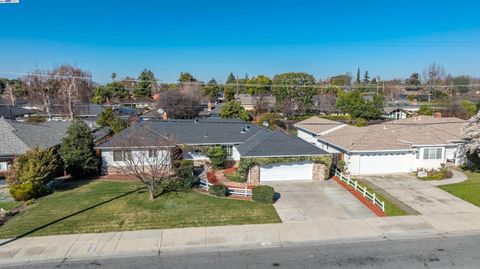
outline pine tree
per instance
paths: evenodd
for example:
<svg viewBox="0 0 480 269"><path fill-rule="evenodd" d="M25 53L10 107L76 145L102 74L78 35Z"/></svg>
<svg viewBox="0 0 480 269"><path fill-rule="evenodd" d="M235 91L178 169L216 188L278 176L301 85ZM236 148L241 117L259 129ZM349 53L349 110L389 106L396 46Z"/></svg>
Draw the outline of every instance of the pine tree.
<svg viewBox="0 0 480 269"><path fill-rule="evenodd" d="M356 80L356 84L360 84L361 83L360 76L360 68L357 69Z"/></svg>
<svg viewBox="0 0 480 269"><path fill-rule="evenodd" d="M369 71L365 71L364 76L364 81L362 81L366 84L368 84L370 82L370 78L368 72Z"/></svg>

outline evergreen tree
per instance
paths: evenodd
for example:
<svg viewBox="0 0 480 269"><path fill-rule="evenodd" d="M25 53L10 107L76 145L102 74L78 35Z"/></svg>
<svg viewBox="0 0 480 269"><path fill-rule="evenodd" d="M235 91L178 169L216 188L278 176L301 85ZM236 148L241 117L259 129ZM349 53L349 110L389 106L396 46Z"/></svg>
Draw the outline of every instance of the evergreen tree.
<svg viewBox="0 0 480 269"><path fill-rule="evenodd" d="M204 92L205 96L207 96L212 100L216 99L217 98L220 91L220 87L219 86L214 78L212 78L204 87Z"/></svg>
<svg viewBox="0 0 480 269"><path fill-rule="evenodd" d="M365 71L364 76L364 80L362 81L366 84L369 84L370 80L370 78L368 72L369 71Z"/></svg>
<svg viewBox="0 0 480 269"><path fill-rule="evenodd" d="M237 86L234 84L237 84L237 81L233 73L231 72L228 77L225 83L226 84L224 87L224 97L226 101L230 101L233 100L235 95L237 91Z"/></svg>
<svg viewBox="0 0 480 269"><path fill-rule="evenodd" d="M243 108L239 102L234 101L230 101L230 102L225 103L221 110L220 111L220 116L223 118L229 118L240 119L245 121L249 121L250 117L247 111Z"/></svg>
<svg viewBox="0 0 480 269"><path fill-rule="evenodd" d="M96 155L94 148L94 144L90 129L84 121L77 119L75 119L68 128L66 136L63 141L60 151L65 167L66 171L74 177L95 175L99 170L100 163L99 159Z"/></svg>
<svg viewBox="0 0 480 269"><path fill-rule="evenodd" d="M360 76L360 68L357 69L356 80L356 84L360 84L361 83Z"/></svg>
<svg viewBox="0 0 480 269"><path fill-rule="evenodd" d="M138 78L139 82L137 84L135 89L134 90L134 95L137 96L144 96L149 97L151 96L155 86L156 80L155 82L155 77L152 71L150 70L144 69L140 74Z"/></svg>

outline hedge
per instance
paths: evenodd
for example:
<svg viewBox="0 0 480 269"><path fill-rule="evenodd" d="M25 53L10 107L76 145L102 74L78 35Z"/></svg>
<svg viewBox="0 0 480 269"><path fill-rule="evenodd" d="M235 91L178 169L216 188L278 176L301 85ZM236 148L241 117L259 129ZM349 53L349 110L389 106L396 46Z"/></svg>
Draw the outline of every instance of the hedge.
<svg viewBox="0 0 480 269"><path fill-rule="evenodd" d="M275 191L273 187L264 185L260 185L255 187L252 189L252 199L255 201L265 203L273 203L275 198Z"/></svg>
<svg viewBox="0 0 480 269"><path fill-rule="evenodd" d="M238 172L240 176L246 179L248 178L248 172L251 167L255 165L262 165L280 163L290 163L306 161L311 161L314 163L318 163L326 165L325 174L325 178L328 178L333 161L331 155L324 155L320 156L306 156L288 157L284 157L252 158L241 158L239 165L239 169Z"/></svg>
<svg viewBox="0 0 480 269"><path fill-rule="evenodd" d="M225 185L221 184L217 184L210 187L208 193L209 191L209 194L220 197L226 197L227 195L227 188Z"/></svg>

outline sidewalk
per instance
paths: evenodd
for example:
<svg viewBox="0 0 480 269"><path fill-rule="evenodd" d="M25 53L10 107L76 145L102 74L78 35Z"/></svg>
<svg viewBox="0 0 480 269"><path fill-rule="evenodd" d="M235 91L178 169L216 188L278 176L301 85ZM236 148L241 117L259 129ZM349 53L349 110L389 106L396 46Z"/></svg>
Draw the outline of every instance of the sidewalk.
<svg viewBox="0 0 480 269"><path fill-rule="evenodd" d="M23 264L31 262L46 262L103 258L138 256L149 256L175 252L221 250L248 248L252 249L266 247L279 247L291 244L297 244L319 242L333 243L350 242L366 240L393 240L401 238L447 236L451 234L461 234L480 233L480 213L464 213L439 215L390 217L374 217L368 218L273 224L229 226L137 231L90 234L65 235L24 238L12 241L6 240L0 240L0 264Z"/></svg>

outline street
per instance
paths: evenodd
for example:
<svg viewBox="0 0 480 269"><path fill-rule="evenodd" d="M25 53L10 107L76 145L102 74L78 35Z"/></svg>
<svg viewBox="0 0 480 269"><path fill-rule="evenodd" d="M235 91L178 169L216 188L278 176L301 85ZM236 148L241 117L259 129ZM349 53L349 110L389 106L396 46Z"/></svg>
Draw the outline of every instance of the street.
<svg viewBox="0 0 480 269"><path fill-rule="evenodd" d="M201 253L167 254L151 257L139 257L112 259L106 259L44 264L33 264L7 268L24 268L28 269L45 268L101 268L124 269L140 268L144 269L153 268L233 268L393 268L397 269L404 268L480 268L480 235L474 236L462 236L435 238L353 243L344 243L318 244L272 248Z"/></svg>

